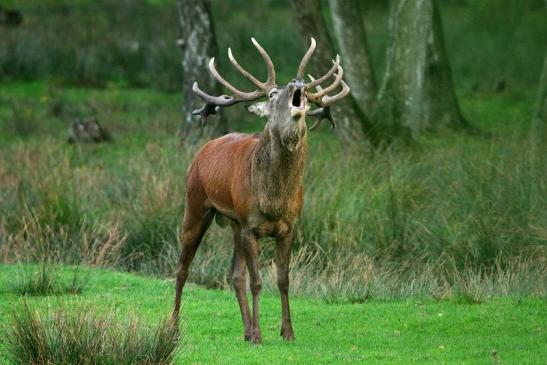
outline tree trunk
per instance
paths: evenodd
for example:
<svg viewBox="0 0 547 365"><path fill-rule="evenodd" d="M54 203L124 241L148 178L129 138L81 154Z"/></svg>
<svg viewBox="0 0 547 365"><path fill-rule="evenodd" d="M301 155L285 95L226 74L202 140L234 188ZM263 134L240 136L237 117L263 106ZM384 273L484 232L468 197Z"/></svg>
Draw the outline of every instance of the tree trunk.
<svg viewBox="0 0 547 365"><path fill-rule="evenodd" d="M340 51L341 57L344 62L344 76L351 88L353 97L358 104L367 114L371 113L376 98L377 90L377 85L375 77L367 39L361 4L361 0L329 0L330 11L332 18L335 37Z"/></svg>
<svg viewBox="0 0 547 365"><path fill-rule="evenodd" d="M222 93L220 86L213 78L208 71L208 62L211 57L217 57L218 52L209 0L178 0L179 20L181 31L179 42L183 55L182 59L183 75L183 101L182 105L183 121L181 129L182 140L187 143L193 143L203 139L209 139L226 133L228 128L226 120L221 115L217 118L210 118L207 125L203 128L198 117L191 114L192 111L199 108L203 102L192 91L192 86L195 80L199 83L200 88L209 93L218 95Z"/></svg>
<svg viewBox="0 0 547 365"><path fill-rule="evenodd" d="M540 144L547 142L547 129L546 125L547 111L547 53L546 51L544 58L543 68L541 76L537 99L531 127L531 135L534 141Z"/></svg>
<svg viewBox="0 0 547 365"><path fill-rule="evenodd" d="M310 37L314 37L317 42L317 47L314 55L310 61L307 72L318 77L326 73L332 65L331 61L336 55L328 35L326 25L321 13L321 6L319 0L291 0L295 11L297 24L302 35L308 45ZM339 101L332 106L332 113L337 125L335 132L343 145L348 147L361 146L366 145L365 129L368 121L362 110L361 111L351 95ZM342 66L345 67L346 59L342 59ZM350 88L354 87L349 83Z"/></svg>
<svg viewBox="0 0 547 365"><path fill-rule="evenodd" d="M441 19L436 0L394 0L391 6L390 23L390 44L387 55L386 71L373 116L376 125L380 132L389 138L400 136L408 138L414 137L425 131L436 131L447 127L454 128L469 127L468 123L462 115L453 86L451 71L444 44Z"/></svg>

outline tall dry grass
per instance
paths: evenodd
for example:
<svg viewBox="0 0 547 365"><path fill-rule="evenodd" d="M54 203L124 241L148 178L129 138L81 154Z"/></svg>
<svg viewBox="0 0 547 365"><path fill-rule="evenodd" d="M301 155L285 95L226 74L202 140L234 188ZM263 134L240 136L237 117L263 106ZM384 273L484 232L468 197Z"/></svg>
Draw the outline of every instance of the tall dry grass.
<svg viewBox="0 0 547 365"><path fill-rule="evenodd" d="M305 206L297 227L292 274L294 292L337 300L364 301L371 297L385 299L413 295L439 297L478 297L474 290L491 295L513 295L520 292L544 296L546 276L545 249L547 241L547 167L520 145L520 141L459 141L450 146L430 147L428 151L405 151L389 150L365 156L338 150L333 143L313 144L310 164L305 177ZM45 258L52 262L105 266L171 276L177 264L179 226L184 208L184 174L193 152L166 140L149 144L138 152L108 156L111 146L93 147L100 150L76 151L52 140L8 145L0 157L0 257L3 262L42 262ZM213 225L200 248L191 272L191 280L209 287L228 287L227 273L233 249L231 233ZM265 275L275 284L272 260L275 242L266 240L263 244L262 258ZM93 161L82 160L80 154L96 153L103 157Z"/></svg>

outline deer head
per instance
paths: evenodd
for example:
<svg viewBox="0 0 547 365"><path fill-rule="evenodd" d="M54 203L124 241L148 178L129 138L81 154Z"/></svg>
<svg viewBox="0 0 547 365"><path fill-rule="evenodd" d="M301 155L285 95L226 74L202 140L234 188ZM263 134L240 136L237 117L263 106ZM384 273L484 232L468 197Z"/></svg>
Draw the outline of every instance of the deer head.
<svg viewBox="0 0 547 365"><path fill-rule="evenodd" d="M202 123L206 123L207 117L212 114L216 114L220 107L227 107L242 102L256 101L266 96L266 100L251 105L246 109L260 116L268 118L267 128L270 133L276 133L287 146L294 146L306 133L306 127L305 116L311 116L317 119L310 129L315 129L323 119L327 119L335 129L335 124L330 112L330 105L347 95L350 90L347 84L342 80L343 70L340 64L340 57L337 55L330 70L320 78L315 79L309 74L310 82L305 83L304 78L305 69L316 48L316 42L312 37L310 46L300 63L296 77L283 87L276 84L274 65L267 53L254 38L250 38L266 64L269 76L265 82L261 82L239 65L234 57L230 48L228 50L228 57L233 66L246 78L258 88L251 92L240 91L224 79L215 68L214 57L209 61L209 69L213 77L231 92L232 96L225 95L217 96L212 96L202 91L195 81L193 85L193 91L205 101L205 105L199 109L194 111L194 115L201 115ZM327 87L323 89L320 85L333 76L335 80ZM333 96L327 95L336 89L340 84L343 89ZM310 111L310 103L317 105L318 109Z"/></svg>

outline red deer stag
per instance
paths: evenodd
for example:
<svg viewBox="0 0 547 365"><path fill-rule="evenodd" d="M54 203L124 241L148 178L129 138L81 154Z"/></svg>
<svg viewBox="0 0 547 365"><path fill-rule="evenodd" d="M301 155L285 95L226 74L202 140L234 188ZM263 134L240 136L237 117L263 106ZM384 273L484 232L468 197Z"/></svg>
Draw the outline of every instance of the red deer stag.
<svg viewBox="0 0 547 365"><path fill-rule="evenodd" d="M343 72L338 55L331 69L317 81L310 76L311 82L305 84L303 78L306 66L317 45L312 37L310 46L300 63L296 77L285 86L276 85L274 65L265 50L252 37L252 42L266 63L268 74L267 82L261 82L239 65L228 48L228 56L234 67L258 89L251 92L240 91L225 80L216 70L213 57L210 61L209 70L214 77L234 95L212 96L204 93L195 82L192 90L205 101L205 105L192 113L201 116L203 124L210 114L215 114L220 107L227 107L242 102L254 101L265 96L268 100L248 106L248 110L269 120L261 134L232 133L210 141L203 146L193 160L187 172L186 206L183 221L181 242L182 248L176 281L176 290L173 318L178 319L182 290L187 278L189 267L203 236L214 218L222 226L228 223L232 226L235 247L230 271L244 326L244 339L259 344L262 338L259 323L259 295L262 285L258 262L260 248L257 239L267 236L275 237L277 242L275 259L282 311L281 334L286 341L294 339L289 306L289 264L291 252L293 227L302 207L303 201L302 179L308 151L305 115L318 118L311 129L315 128L323 118L329 120L334 129L335 125L330 113L330 105L348 94L350 89L342 79ZM251 316L246 294L246 280L245 265L249 273L253 304ZM324 88L319 85L334 76L332 84ZM336 89L340 84L342 88L340 92L333 96L326 95ZM309 103L317 104L320 108L310 112Z"/></svg>

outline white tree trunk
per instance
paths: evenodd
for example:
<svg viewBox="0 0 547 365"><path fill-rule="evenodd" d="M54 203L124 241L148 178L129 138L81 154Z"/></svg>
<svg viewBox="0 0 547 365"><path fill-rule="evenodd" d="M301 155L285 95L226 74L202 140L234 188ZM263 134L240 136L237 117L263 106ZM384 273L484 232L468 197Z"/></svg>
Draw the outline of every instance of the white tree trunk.
<svg viewBox="0 0 547 365"><path fill-rule="evenodd" d="M351 88L354 99L361 107L366 114L371 113L376 98L377 90L377 85L369 49L361 4L361 0L329 0L329 5L333 21L334 33L344 64L344 76Z"/></svg>
<svg viewBox="0 0 547 365"><path fill-rule="evenodd" d="M444 44L440 14L435 0L393 0L390 18L390 46L388 50L386 71L375 109L373 119L384 135L393 136L414 137L426 131L438 130L449 127L456 128L469 126L462 114L454 91L450 67Z"/></svg>

